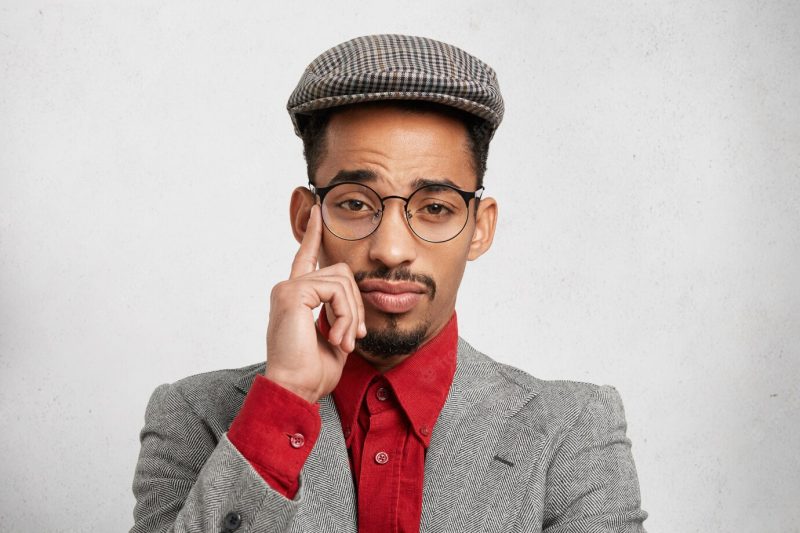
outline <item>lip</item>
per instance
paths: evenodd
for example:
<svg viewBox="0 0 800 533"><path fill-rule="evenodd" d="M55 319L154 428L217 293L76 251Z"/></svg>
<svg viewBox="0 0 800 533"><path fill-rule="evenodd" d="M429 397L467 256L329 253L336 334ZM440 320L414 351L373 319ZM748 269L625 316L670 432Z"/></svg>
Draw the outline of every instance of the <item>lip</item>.
<svg viewBox="0 0 800 533"><path fill-rule="evenodd" d="M406 313L415 307L422 297L427 291L426 287L415 283L408 282L392 283L380 280L367 280L359 283L359 287L364 301L376 309L385 313L394 314Z"/></svg>
<svg viewBox="0 0 800 533"><path fill-rule="evenodd" d="M427 292L427 288L421 284L410 282L389 282L381 280L365 280L358 283L359 288L362 293L379 292L390 294L413 293L423 294Z"/></svg>

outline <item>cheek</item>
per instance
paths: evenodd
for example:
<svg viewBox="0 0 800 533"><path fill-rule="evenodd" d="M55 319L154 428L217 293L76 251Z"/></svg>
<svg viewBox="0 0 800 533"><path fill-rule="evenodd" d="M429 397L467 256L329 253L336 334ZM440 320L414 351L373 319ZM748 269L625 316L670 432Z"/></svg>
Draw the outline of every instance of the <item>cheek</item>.
<svg viewBox="0 0 800 533"><path fill-rule="evenodd" d="M325 268L339 262L337 258L339 254L337 239L333 238L325 228L323 228L323 234L319 252L319 268Z"/></svg>
<svg viewBox="0 0 800 533"><path fill-rule="evenodd" d="M465 264L464 260L454 264L446 271L443 271L440 276L442 284L449 294L452 294L452 298L455 298L455 294L459 287L464 274Z"/></svg>
<svg viewBox="0 0 800 533"><path fill-rule="evenodd" d="M437 283L437 288L439 292L445 300L454 300L462 279L466 265L468 248L462 245L458 245L443 249L432 257L433 276Z"/></svg>
<svg viewBox="0 0 800 533"><path fill-rule="evenodd" d="M346 263L355 271L362 260L361 258L366 256L366 252L362 250L363 246L363 241L345 241L334 236L324 229L322 241L319 253L319 264L321 269L339 263Z"/></svg>

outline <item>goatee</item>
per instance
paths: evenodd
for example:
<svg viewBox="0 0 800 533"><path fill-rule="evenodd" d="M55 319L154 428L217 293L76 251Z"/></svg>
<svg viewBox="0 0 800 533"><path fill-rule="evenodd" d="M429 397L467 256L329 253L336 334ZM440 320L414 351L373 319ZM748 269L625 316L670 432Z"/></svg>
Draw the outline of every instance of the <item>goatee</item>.
<svg viewBox="0 0 800 533"><path fill-rule="evenodd" d="M392 317L389 327L384 329L368 331L366 337L356 340L356 347L360 351L382 359L386 359L401 355L411 354L419 348L424 340L430 325L428 321L409 331L404 331L397 329L396 319Z"/></svg>

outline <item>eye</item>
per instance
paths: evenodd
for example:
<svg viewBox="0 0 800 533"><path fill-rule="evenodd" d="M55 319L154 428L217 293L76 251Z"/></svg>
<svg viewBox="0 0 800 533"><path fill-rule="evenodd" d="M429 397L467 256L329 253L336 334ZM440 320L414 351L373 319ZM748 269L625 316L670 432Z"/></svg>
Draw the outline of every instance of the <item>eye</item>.
<svg viewBox="0 0 800 533"><path fill-rule="evenodd" d="M365 209L366 205L363 201L358 200L354 199L349 199L351 200L346 200L339 203L339 206L345 209L352 211L361 211Z"/></svg>
<svg viewBox="0 0 800 533"><path fill-rule="evenodd" d="M444 214L449 210L442 204L432 203L423 207L425 213L432 215L439 215Z"/></svg>

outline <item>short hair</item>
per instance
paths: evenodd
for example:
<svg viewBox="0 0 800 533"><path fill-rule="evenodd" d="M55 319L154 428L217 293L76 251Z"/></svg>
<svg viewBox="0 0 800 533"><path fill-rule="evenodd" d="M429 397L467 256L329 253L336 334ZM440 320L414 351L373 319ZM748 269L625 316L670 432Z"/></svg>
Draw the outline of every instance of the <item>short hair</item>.
<svg viewBox="0 0 800 533"><path fill-rule="evenodd" d="M391 106L412 113L439 113L456 119L464 125L467 133L468 148L472 157L473 169L477 178L477 187L482 187L487 165L489 145L494 130L488 122L474 115L446 105L425 101L401 100L389 100L355 104L330 108L317 111L312 114L304 116L302 122L301 137L303 142L309 182L313 183L314 175L324 157L327 127L332 117L338 112L355 107L380 107Z"/></svg>

